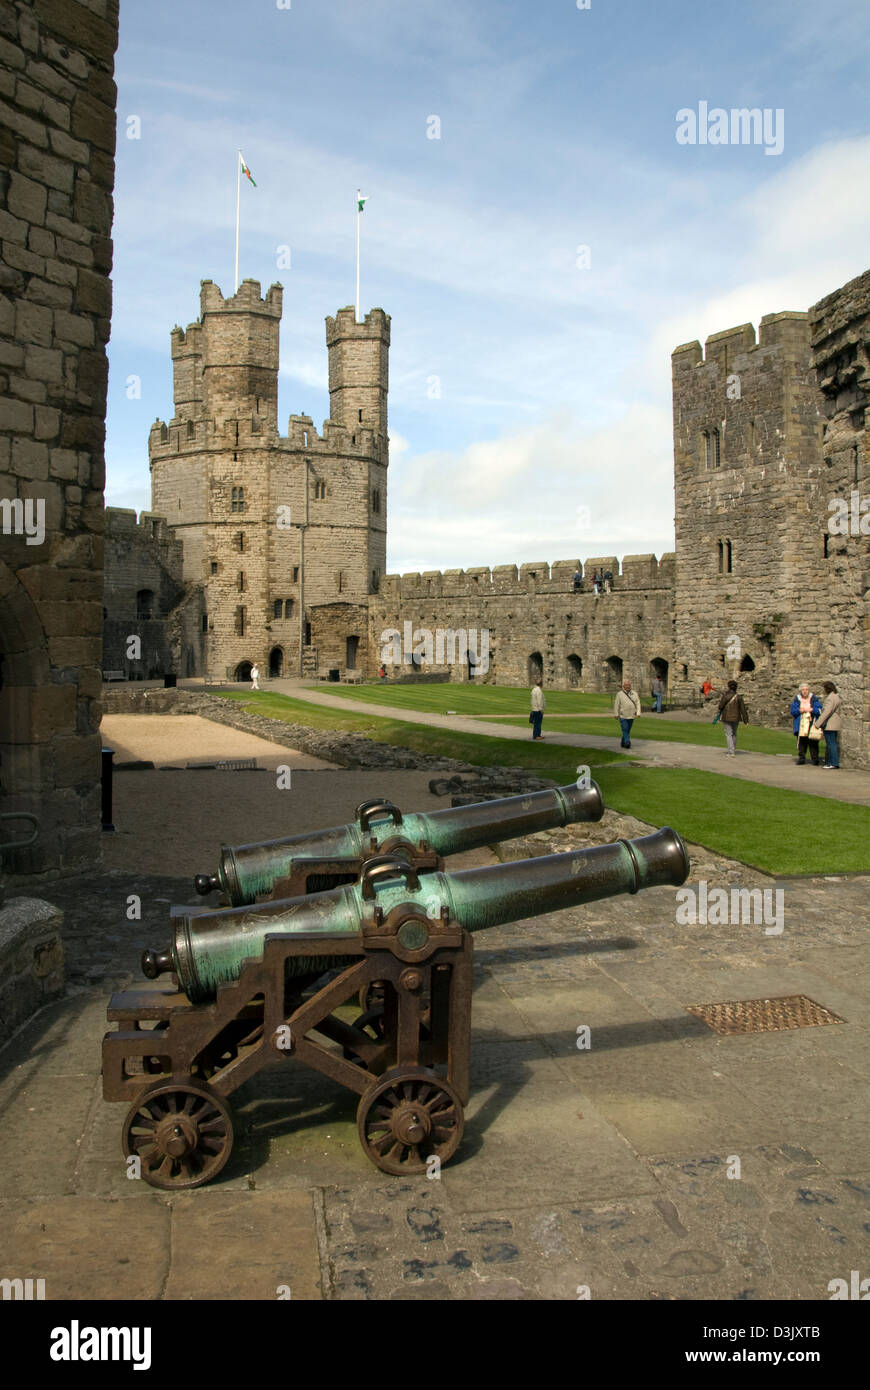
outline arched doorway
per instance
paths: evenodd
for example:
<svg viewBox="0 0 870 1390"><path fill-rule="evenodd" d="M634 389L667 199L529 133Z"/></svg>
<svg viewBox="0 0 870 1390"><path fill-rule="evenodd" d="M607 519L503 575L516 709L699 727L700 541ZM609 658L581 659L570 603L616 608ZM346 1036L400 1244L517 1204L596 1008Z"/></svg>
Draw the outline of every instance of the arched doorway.
<svg viewBox="0 0 870 1390"><path fill-rule="evenodd" d="M623 662L621 658L615 655L610 657L606 660L604 673L605 677L605 688L608 690L614 690L621 686L623 681Z"/></svg>
<svg viewBox="0 0 870 1390"><path fill-rule="evenodd" d="M755 670L755 664L752 658L747 654L745 654L740 664L740 672L750 672Z"/></svg>
<svg viewBox="0 0 870 1390"><path fill-rule="evenodd" d="M656 678L661 679L667 688L669 665L668 661L662 658L653 658L649 664L649 675L651 681Z"/></svg>
<svg viewBox="0 0 870 1390"><path fill-rule="evenodd" d="M583 664L581 658L575 654L570 654L567 659L567 664L568 682L570 687L575 688L581 684Z"/></svg>
<svg viewBox="0 0 870 1390"><path fill-rule="evenodd" d="M238 682L251 682L252 664L250 661L242 661L237 666L235 672L235 680Z"/></svg>
<svg viewBox="0 0 870 1390"><path fill-rule="evenodd" d="M528 682L531 686L537 681L543 678L543 660L541 652L533 652L528 656L527 668Z"/></svg>
<svg viewBox="0 0 870 1390"><path fill-rule="evenodd" d="M280 646L276 646L270 651L269 658L269 676L273 678L281 677L283 673L283 667L284 655L283 650Z"/></svg>

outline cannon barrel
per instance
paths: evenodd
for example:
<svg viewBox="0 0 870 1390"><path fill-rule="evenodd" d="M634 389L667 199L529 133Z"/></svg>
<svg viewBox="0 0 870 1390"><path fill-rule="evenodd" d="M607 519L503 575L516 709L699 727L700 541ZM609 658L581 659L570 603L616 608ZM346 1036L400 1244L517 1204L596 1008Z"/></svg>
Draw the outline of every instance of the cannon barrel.
<svg viewBox="0 0 870 1390"><path fill-rule="evenodd" d="M275 881L289 875L295 863L308 858L361 858L374 854L400 852L404 846L421 847L443 856L581 821L599 821L605 811L598 785L593 782L587 787L572 785L437 811L403 815L391 802L380 800L364 802L357 809L357 822L271 841L234 847L223 846L217 875L198 874L193 882L201 896L220 887L235 906L255 903L257 895L270 892Z"/></svg>
<svg viewBox="0 0 870 1390"><path fill-rule="evenodd" d="M680 835L666 827L648 836L555 855L454 873L432 872L420 880L413 869L399 860L382 862L357 883L303 897L174 918L175 938L168 952L145 951L142 970L150 978L173 969L192 1003L211 999L220 985L237 979L245 962L262 956L267 935L289 935L315 946L327 936L335 946L335 955L295 955L286 962L290 975L309 976L352 963L365 939L365 927L397 907L417 909L420 919L448 917L470 932L659 885L682 885L689 873L689 857ZM342 937L355 946L356 955L341 954Z"/></svg>

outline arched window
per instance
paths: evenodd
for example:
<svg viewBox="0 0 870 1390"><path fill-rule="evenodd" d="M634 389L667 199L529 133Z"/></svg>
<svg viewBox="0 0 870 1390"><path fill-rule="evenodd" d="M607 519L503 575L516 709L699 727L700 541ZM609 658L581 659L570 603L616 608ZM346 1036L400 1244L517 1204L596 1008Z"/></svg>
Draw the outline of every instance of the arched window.
<svg viewBox="0 0 870 1390"><path fill-rule="evenodd" d="M273 615L274 619L281 619L283 615L283 600L279 599L275 599L273 605Z"/></svg>
<svg viewBox="0 0 870 1390"><path fill-rule="evenodd" d="M742 659L740 665L740 670L743 672L752 672L755 668L755 664L752 658L747 653Z"/></svg>

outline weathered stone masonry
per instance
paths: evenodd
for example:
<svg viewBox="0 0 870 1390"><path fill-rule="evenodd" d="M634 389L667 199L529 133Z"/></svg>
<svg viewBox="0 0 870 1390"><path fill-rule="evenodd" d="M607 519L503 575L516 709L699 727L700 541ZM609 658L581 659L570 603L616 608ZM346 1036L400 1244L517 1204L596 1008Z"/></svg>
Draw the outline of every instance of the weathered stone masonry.
<svg viewBox="0 0 870 1390"><path fill-rule="evenodd" d="M247 280L227 299L211 281L202 282L200 320L172 332L175 414L169 425L158 420L152 428L149 447L154 511L163 515L184 548L184 579L204 589L206 618L204 673L242 679L256 661L264 675L371 666L367 645L368 605L385 569L389 317L375 308L358 324L350 307L326 321L331 416L319 436L309 416L291 415L286 437L277 432L277 387L282 287L274 284L262 299L258 282Z"/></svg>
<svg viewBox="0 0 870 1390"><path fill-rule="evenodd" d="M118 0L36 0L0 5L0 497L8 502L0 538L0 784L3 810L30 810L39 816L42 832L33 848L6 857L7 876L64 872L94 864L100 853L99 791L103 540L104 435L111 303L110 269L116 90L112 73L118 30ZM45 539L40 545L15 532L15 502L45 505Z"/></svg>

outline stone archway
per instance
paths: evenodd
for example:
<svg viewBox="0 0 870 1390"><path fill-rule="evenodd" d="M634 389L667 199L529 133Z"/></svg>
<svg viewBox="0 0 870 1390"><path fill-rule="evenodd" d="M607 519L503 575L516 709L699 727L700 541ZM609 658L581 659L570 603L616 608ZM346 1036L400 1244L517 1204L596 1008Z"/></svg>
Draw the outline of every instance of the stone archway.
<svg viewBox="0 0 870 1390"><path fill-rule="evenodd" d="M279 646L274 646L269 653L269 674L270 678L279 678L283 675L284 654L283 649Z"/></svg>
<svg viewBox="0 0 870 1390"><path fill-rule="evenodd" d="M543 658L541 652L537 651L529 654L527 665L527 675L529 685L532 685L537 681L543 678Z"/></svg>
<svg viewBox="0 0 870 1390"><path fill-rule="evenodd" d="M570 688L576 688L580 686L582 679L583 663L581 658L576 654L570 654L567 658L567 668L568 684Z"/></svg>
<svg viewBox="0 0 870 1390"><path fill-rule="evenodd" d="M616 690L623 684L623 663L622 658L615 655L608 657L604 665L605 690Z"/></svg>
<svg viewBox="0 0 870 1390"><path fill-rule="evenodd" d="M252 678L252 673L253 665L251 661L246 660L239 663L235 670L235 680L240 683L250 682Z"/></svg>
<svg viewBox="0 0 870 1390"><path fill-rule="evenodd" d="M669 669L669 664L667 660L662 658L653 658L649 663L649 677L651 681L657 678L661 679L667 688Z"/></svg>

